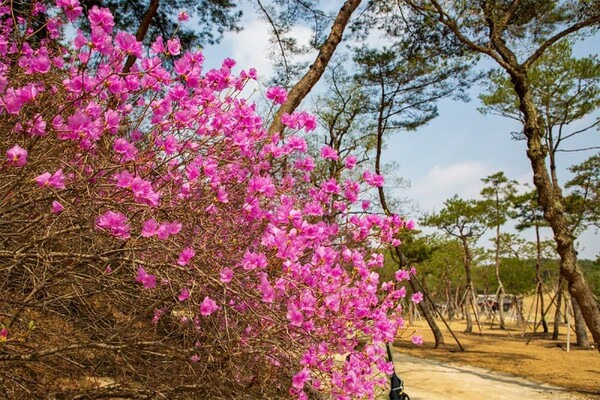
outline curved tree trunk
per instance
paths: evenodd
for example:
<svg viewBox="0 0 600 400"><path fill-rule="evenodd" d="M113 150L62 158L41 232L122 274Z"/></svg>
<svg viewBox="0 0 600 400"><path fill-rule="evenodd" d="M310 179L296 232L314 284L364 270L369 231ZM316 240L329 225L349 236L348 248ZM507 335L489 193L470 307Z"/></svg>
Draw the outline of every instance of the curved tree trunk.
<svg viewBox="0 0 600 400"><path fill-rule="evenodd" d="M418 305L419 309L426 320L434 336L435 344L435 348L444 347L445 343L443 335L436 322L435 323L434 314L431 307L436 307L435 304L430 304L427 295ZM412 278L411 280L410 278L409 283L414 293L420 290L419 289Z"/></svg>
<svg viewBox="0 0 600 400"><path fill-rule="evenodd" d="M471 333L473 329L473 324L471 314L471 310L475 310L475 304L473 303L474 293L473 288L473 284L471 272L471 264L472 258L468 243L467 238L463 237L461 239L462 246L463 244L464 255L463 259L466 276L466 289L464 303L464 308L467 325L464 333Z"/></svg>
<svg viewBox="0 0 600 400"><path fill-rule="evenodd" d="M577 346L581 348L589 348L590 344L586 330L585 321L582 314L579 306L575 300L571 297L571 302L573 311L574 319L575 333L576 331Z"/></svg>
<svg viewBox="0 0 600 400"><path fill-rule="evenodd" d="M553 325L553 329L552 340L558 340L559 336L559 329L561 321L561 313L560 309L562 304L562 298L564 282L562 275L560 274L557 288L556 299L556 306Z"/></svg>
<svg viewBox="0 0 600 400"><path fill-rule="evenodd" d="M466 321L466 327L464 331L466 333L472 333L473 329L473 325L471 312L472 304L472 297L471 288L467 287L465 294L465 300L463 306L463 311Z"/></svg>
<svg viewBox="0 0 600 400"><path fill-rule="evenodd" d="M557 251L560 257L560 272L567 282L569 292L578 304L582 314L598 348L600 351L600 310L597 306L595 297L591 291L577 262L574 239L569 230L564 211L564 199L559 187L553 187L546 164L547 151L541 141L543 133L538 121L538 114L530 91L526 72L522 66L509 71L516 92L520 101L519 107L524 119L524 132L527 138L527 155L530 161L534 175L533 180L538 192L538 202L544 210L544 216L553 230L554 238L557 244Z"/></svg>
<svg viewBox="0 0 600 400"><path fill-rule="evenodd" d="M157 12L160 4L160 0L151 0L148 7L136 32L135 36L137 41L142 42L144 39L151 24L153 19ZM128 73L135 62L136 56L130 55L126 60L125 65L123 69L123 73Z"/></svg>
<svg viewBox="0 0 600 400"><path fill-rule="evenodd" d="M548 326L544 312L545 312L544 296L543 291L543 287L540 282L539 284L538 282L537 290L537 294L539 298L540 307L541 313L541 322L543 329L543 333L546 334L549 332Z"/></svg>
<svg viewBox="0 0 600 400"><path fill-rule="evenodd" d="M430 300L430 296L425 292L425 288L421 285L417 285L415 282L416 277L411 277L409 283L413 292L416 292L422 289L424 293L424 298L418 305L419 309L426 320L434 336L435 344L435 348L444 347L445 343L443 335L435 320L435 313L431 307L437 307ZM395 253L400 268L407 266L408 263L406 258L399 247L395 247ZM412 310L410 310L409 316L412 322ZM385 207L384 211L389 214L389 210ZM414 303L409 302L409 307ZM461 348L462 346L458 343Z"/></svg>
<svg viewBox="0 0 600 400"><path fill-rule="evenodd" d="M545 334L548 333L548 325L544 314L545 310L544 302L543 289L543 284L540 272L542 259L541 254L541 242L539 230L539 226L536 221L535 229L536 237L536 257L535 272L537 284L536 293L539 297L542 312L541 318L541 322L543 327L543 331Z"/></svg>
<svg viewBox="0 0 600 400"><path fill-rule="evenodd" d="M495 261L495 272L497 280L498 286L497 294L498 308L498 312L500 327L501 329L505 329L504 309L504 305L505 291L503 284L500 277L500 258L499 254L500 250L500 232L498 224L497 229Z"/></svg>
<svg viewBox="0 0 600 400"><path fill-rule="evenodd" d="M281 122L282 115L286 113L290 114L299 106L301 102L319 80L326 68L339 43L341 42L344 31L352 14L357 8L362 0L347 0L340 9L333 24L330 32L327 38L321 47L317 56L314 62L310 67L308 72L295 84L289 92L286 102L278 109L268 130L269 134L272 135L276 132L282 132L284 126Z"/></svg>

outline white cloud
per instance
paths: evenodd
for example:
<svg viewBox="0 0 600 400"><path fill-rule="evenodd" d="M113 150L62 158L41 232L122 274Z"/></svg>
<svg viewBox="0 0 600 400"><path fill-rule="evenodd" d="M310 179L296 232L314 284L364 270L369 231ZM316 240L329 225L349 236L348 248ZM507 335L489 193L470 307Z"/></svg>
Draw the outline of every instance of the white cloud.
<svg viewBox="0 0 600 400"><path fill-rule="evenodd" d="M224 38L222 45L230 51L229 56L236 61L238 69L243 69L256 68L261 82L267 81L274 71L270 54L273 45L270 40L271 34L269 25L260 19L256 18L247 21L242 31L233 33L227 33ZM295 38L300 46L309 45L312 33L311 29L305 26L295 26L288 35ZM312 52L294 61L308 61L314 59L314 53Z"/></svg>
<svg viewBox="0 0 600 400"><path fill-rule="evenodd" d="M465 199L478 197L483 185L481 181L482 178L494 172L492 166L483 162L475 161L465 161L443 166L436 165L431 168L425 176L420 179L412 179L412 186L408 191L407 195L415 199L423 211L439 210L445 200L456 194Z"/></svg>
<svg viewBox="0 0 600 400"><path fill-rule="evenodd" d="M226 34L222 44L228 49L230 49L230 55L237 63L237 67L241 69L248 69L252 67L256 68L262 77L266 76L271 73L273 69L269 57L269 32L267 24L257 19L255 19L244 25L244 29L240 32Z"/></svg>

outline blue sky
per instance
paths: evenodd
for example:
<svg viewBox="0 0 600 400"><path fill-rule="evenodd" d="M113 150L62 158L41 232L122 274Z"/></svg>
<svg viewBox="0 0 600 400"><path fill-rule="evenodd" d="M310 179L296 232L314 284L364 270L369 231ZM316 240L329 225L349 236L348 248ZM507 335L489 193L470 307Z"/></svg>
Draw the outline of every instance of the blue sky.
<svg viewBox="0 0 600 400"><path fill-rule="evenodd" d="M444 100L439 103L439 116L428 124L414 132L402 132L389 137L384 155L386 162L396 162L398 166L393 173L410 181L410 187L396 190L395 195L410 199L417 207L414 217L418 219L419 213L440 210L444 200L456 194L464 198L476 198L482 187L481 178L501 170L510 178L523 183L532 183L531 168L525 152L526 142L512 140L509 132L519 130L517 124L507 119L492 115L484 116L476 110L481 104L477 97L480 89L476 86L470 90L471 101L466 103L458 101ZM227 33L219 45L204 49L208 67L218 67L224 57L234 58L242 69L256 67L262 82L266 82L272 70L269 58L269 41L268 26L257 18L252 9L246 9L242 25L244 29L239 33ZM595 258L600 252L600 241L594 230L588 230L579 238L579 253L584 258ZM558 161L560 182L564 183L569 178L567 167L582 161L594 153L560 153ZM600 54L600 34L579 44L575 49L575 55ZM595 146L600 145L600 131L594 130L583 135L572 145ZM292 33L301 41L309 41L310 29L298 26ZM301 108L310 109L311 100L306 98ZM494 65L485 59L481 65L483 69ZM533 239L533 232L525 232L526 239ZM372 37L375 42L384 42L386 38ZM545 236L550 238L550 231L546 229ZM481 244L487 242L484 237Z"/></svg>

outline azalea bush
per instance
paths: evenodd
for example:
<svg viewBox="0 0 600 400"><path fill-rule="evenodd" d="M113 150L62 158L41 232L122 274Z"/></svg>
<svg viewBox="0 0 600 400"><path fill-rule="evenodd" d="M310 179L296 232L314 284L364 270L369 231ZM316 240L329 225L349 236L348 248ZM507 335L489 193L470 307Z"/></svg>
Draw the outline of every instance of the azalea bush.
<svg viewBox="0 0 600 400"><path fill-rule="evenodd" d="M52 5L38 1L14 10L9 2L0 6L0 149L5 157L0 165L0 380L5 392L16 398L245 398L294 397L373 398L391 370L383 343L392 341L403 325L400 302L407 292L397 282L411 277L408 271L400 271L395 282L380 282L377 271L383 264L383 250L398 244L397 233L408 224L399 217L368 214L359 206L368 187L383 185L383 177L366 171L360 180L321 178L313 172L315 161L308 153L305 138L316 126L315 117L303 112L283 116L286 131L270 137L254 103L244 98L243 89L257 80L254 69L233 74L234 60L226 59L220 68L204 71L201 52L183 52L177 38L157 38L147 49L128 32L115 32L111 12L95 6L86 12L92 30L83 34L71 24L84 16L78 0L58 0ZM272 87L265 95L274 107L286 101L285 90ZM323 148L320 157L328 162L339 162L335 149ZM350 157L344 167L351 170L355 164ZM126 60L136 61L125 69Z"/></svg>

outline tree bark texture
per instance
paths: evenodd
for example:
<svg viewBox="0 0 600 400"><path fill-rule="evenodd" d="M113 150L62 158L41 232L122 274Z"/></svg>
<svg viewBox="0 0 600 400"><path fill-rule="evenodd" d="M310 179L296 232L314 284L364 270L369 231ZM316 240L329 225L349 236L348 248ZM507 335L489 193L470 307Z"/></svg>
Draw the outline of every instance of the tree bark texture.
<svg viewBox="0 0 600 400"><path fill-rule="evenodd" d="M571 302L573 311L575 331L576 334L577 346L581 348L589 348L590 346L589 340L587 335L585 321L582 314L579 306L577 302L572 297Z"/></svg>
<svg viewBox="0 0 600 400"><path fill-rule="evenodd" d="M514 87L520 101L519 107L524 119L524 132L527 139L527 155L530 161L534 175L533 180L538 192L538 202L544 211L544 216L552 229L560 258L560 272L568 284L568 290L577 303L596 344L600 351L600 310L596 304L596 300L584 277L582 271L577 262L576 252L574 246L574 239L569 230L564 211L564 200L560 188L553 186L546 164L547 149L542 146L543 129L539 124L538 112L535 106L525 70L521 67L509 72Z"/></svg>
<svg viewBox="0 0 600 400"><path fill-rule="evenodd" d="M153 19L157 12L160 4L160 0L151 0L148 7L136 32L135 36L137 41L142 42L144 39L151 24ZM136 61L136 57L130 54L126 60L125 65L123 69L123 73L128 73L135 62Z"/></svg>
<svg viewBox="0 0 600 400"><path fill-rule="evenodd" d="M435 348L442 347L445 345L444 337L436 322L434 318L434 314L431 307L436 307L435 304L431 305L425 298L418 304L419 309L426 320L434 336L435 344ZM414 293L420 290L419 289L413 280L417 278L410 278L409 283Z"/></svg>
<svg viewBox="0 0 600 400"><path fill-rule="evenodd" d="M424 299L417 305L421 313L426 320L434 336L435 344L435 348L442 347L445 345L443 334L435 320L435 313L431 307L436 307L434 303L430 303L430 297L425 293ZM398 246L394 249L398 262L400 268L408 266L408 261ZM417 279L416 277L412 277L409 281L412 291L415 292L419 291L419 288L413 279ZM384 207L385 214L390 214L390 210ZM384 200L382 204L385 204L385 195L379 198ZM410 318L412 315L412 310L409 314ZM409 306L414 303L409 302Z"/></svg>

